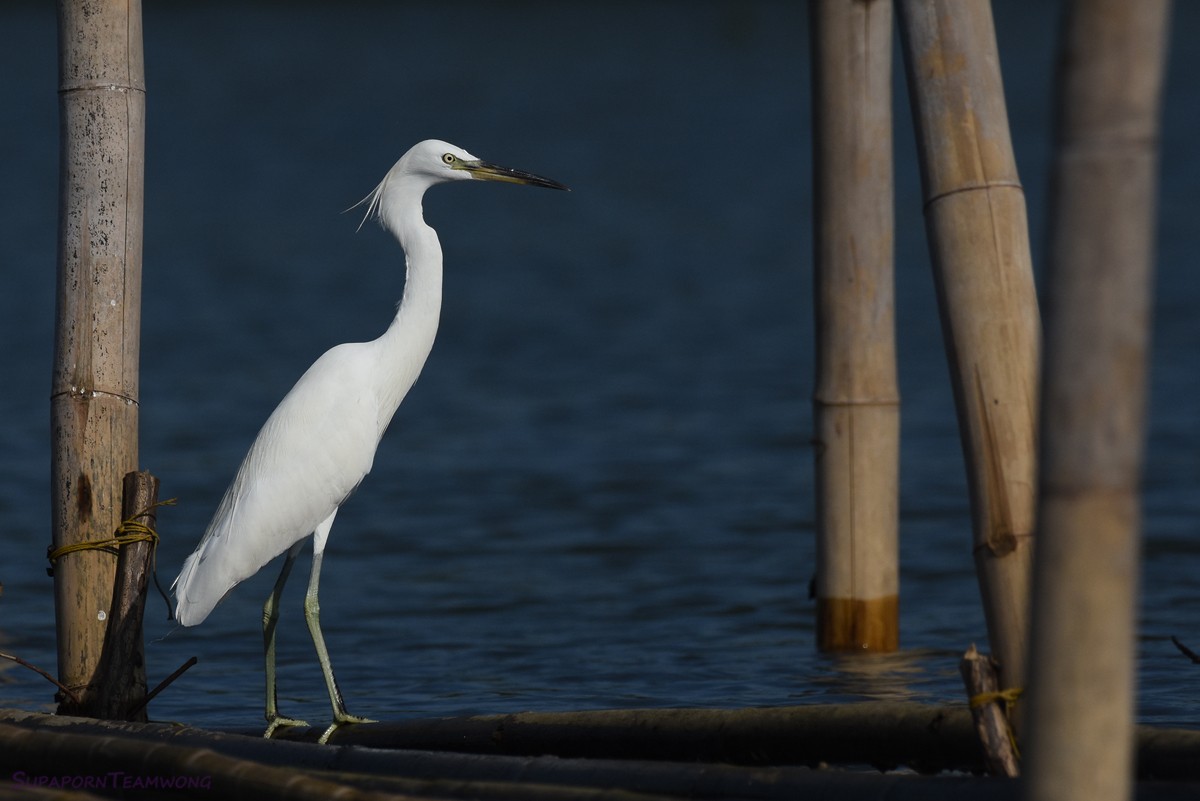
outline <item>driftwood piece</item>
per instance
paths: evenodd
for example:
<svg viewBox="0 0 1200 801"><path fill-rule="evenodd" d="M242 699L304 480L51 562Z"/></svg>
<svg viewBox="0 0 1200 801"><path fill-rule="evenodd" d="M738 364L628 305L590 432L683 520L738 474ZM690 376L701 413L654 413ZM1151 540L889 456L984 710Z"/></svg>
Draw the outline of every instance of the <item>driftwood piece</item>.
<svg viewBox="0 0 1200 801"><path fill-rule="evenodd" d="M980 654L973 644L965 654L960 664L960 668L968 695L969 703L989 774L995 776L1015 777L1019 775L1019 764L1012 733L1005 710L1005 702L999 690L996 670L990 658Z"/></svg>

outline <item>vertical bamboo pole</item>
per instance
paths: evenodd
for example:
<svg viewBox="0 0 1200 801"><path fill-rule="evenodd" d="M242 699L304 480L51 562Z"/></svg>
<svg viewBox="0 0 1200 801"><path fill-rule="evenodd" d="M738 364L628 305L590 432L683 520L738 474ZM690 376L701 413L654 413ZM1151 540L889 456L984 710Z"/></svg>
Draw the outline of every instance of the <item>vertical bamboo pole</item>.
<svg viewBox="0 0 1200 801"><path fill-rule="evenodd" d="M902 44L921 164L926 222L970 488L976 564L993 656L997 658L1002 688L1023 687L1036 495L1036 432L1039 326L1024 199L1013 157L992 16L988 0L901 0L899 4Z"/></svg>
<svg viewBox="0 0 1200 801"><path fill-rule="evenodd" d="M140 0L59 0L60 193L56 334L51 397L53 542L57 547L110 536L119 524L123 476L137 467L138 355L140 312L144 134L144 86ZM86 714L88 687L99 659L113 592L114 556L87 549L61 557L55 566L55 585L59 675L62 683L82 693Z"/></svg>
<svg viewBox="0 0 1200 801"><path fill-rule="evenodd" d="M1026 799L1114 801L1132 796L1136 621L1140 525L1139 485L1151 302L1159 108L1169 15L1168 0L1077 0L1068 6L1061 38L1050 252L1047 279L1047 322L1039 540L1036 563L1027 730Z"/></svg>
<svg viewBox="0 0 1200 801"><path fill-rule="evenodd" d="M898 531L899 398L896 373L893 306L893 191L891 87L892 6L890 0L815 0L810 7L813 62L815 211L816 385L814 396L817 508L817 631L820 650L892 651L898 647Z"/></svg>

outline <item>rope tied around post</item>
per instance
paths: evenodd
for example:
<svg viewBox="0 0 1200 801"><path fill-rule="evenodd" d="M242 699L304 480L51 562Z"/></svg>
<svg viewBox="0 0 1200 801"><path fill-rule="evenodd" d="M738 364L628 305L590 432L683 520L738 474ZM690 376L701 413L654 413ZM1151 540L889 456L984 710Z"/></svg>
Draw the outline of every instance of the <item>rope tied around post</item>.
<svg viewBox="0 0 1200 801"><path fill-rule="evenodd" d="M981 708L992 703L1003 702L1005 719L1008 736L1014 755L1019 757L1020 753L1014 732L1011 723L1013 709L1023 693L1023 688L1009 688L1004 690L980 692L969 697L969 706L972 710Z"/></svg>
<svg viewBox="0 0 1200 801"><path fill-rule="evenodd" d="M52 545L47 547L47 557L51 565L47 569L47 574L53 576L54 566L60 558L68 554L88 550L98 550L107 552L115 555L121 546L135 542L148 541L156 548L160 536L153 527L138 520L147 516L158 507L175 505L178 499L172 498L154 503L121 523L110 538L101 540L91 540L66 545L56 548Z"/></svg>
<svg viewBox="0 0 1200 801"><path fill-rule="evenodd" d="M92 540L61 546L56 548L52 545L47 547L47 555L50 565L47 569L47 575L53 577L55 565L60 558L69 554L89 550L98 550L116 555L121 546L144 541L149 542L151 547L151 572L155 586L167 607L168 619L173 618L173 610L169 596L160 583L157 574L157 548L159 537L157 530L149 524L140 522L140 518L148 517L154 510L160 507L177 505L177 498L171 498L150 504L122 522L115 530L112 537L101 540Z"/></svg>
<svg viewBox="0 0 1200 801"><path fill-rule="evenodd" d="M969 705L972 709L979 708L987 704L1000 701L1004 701L1006 713L1010 713L1012 708L1023 693L1023 688L1011 688L1004 690L978 693L969 698Z"/></svg>

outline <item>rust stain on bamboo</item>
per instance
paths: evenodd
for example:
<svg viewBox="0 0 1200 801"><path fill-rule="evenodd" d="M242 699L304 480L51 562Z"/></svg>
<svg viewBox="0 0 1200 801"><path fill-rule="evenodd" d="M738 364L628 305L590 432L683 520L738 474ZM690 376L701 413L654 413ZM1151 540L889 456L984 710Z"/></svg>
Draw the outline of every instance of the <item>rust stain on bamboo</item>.
<svg viewBox="0 0 1200 801"><path fill-rule="evenodd" d="M78 475L76 483L76 511L79 522L89 521L93 514L94 508L92 482L87 474L81 470Z"/></svg>
<svg viewBox="0 0 1200 801"><path fill-rule="evenodd" d="M898 613L898 595L869 599L845 598L817 598L818 646L820 650L830 652L895 651L899 648Z"/></svg>
<svg viewBox="0 0 1200 801"><path fill-rule="evenodd" d="M921 77L927 80L943 81L950 76L963 72L967 66L966 54L960 50L946 47L946 43L952 40L947 36L943 36L942 32L949 26L940 19L933 25L938 29L937 33L927 35L931 42L936 42L939 46L926 48L918 57L918 66Z"/></svg>

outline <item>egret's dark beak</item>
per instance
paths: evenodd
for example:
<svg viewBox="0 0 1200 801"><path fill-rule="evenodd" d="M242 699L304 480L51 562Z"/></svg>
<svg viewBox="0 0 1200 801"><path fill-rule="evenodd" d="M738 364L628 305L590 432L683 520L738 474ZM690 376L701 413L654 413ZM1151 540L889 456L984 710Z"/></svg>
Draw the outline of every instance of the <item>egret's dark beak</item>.
<svg viewBox="0 0 1200 801"><path fill-rule="evenodd" d="M496 165L481 160L460 162L459 168L468 172L477 179L530 185L569 191L568 187L556 181L526 172Z"/></svg>

